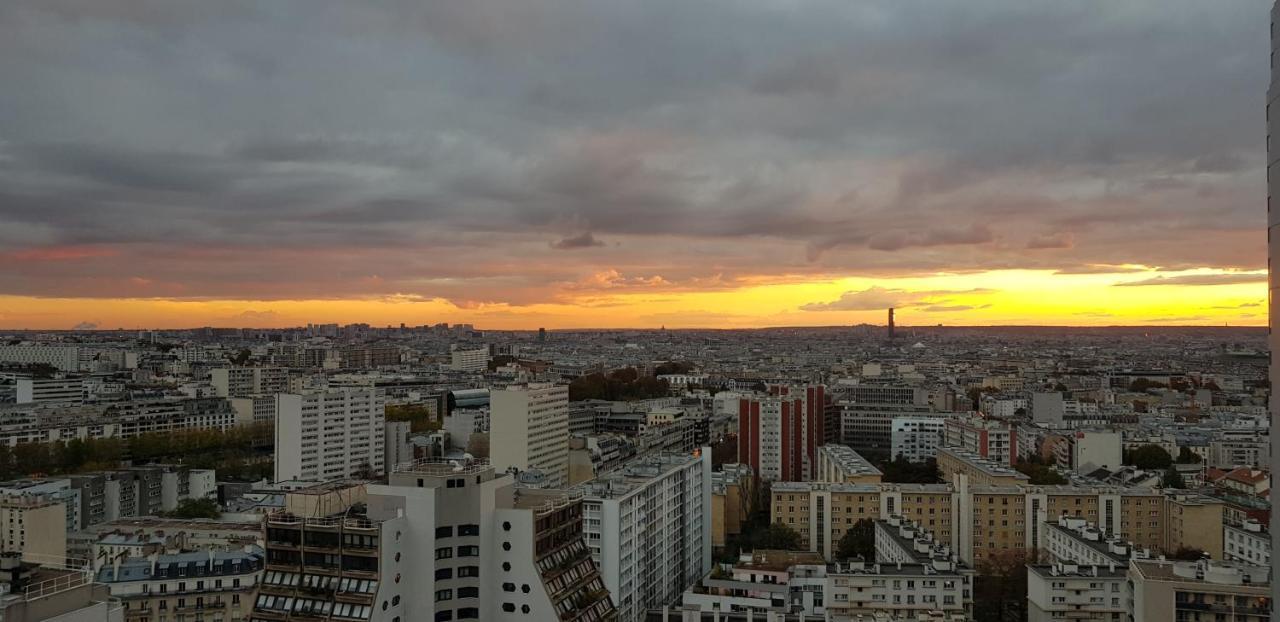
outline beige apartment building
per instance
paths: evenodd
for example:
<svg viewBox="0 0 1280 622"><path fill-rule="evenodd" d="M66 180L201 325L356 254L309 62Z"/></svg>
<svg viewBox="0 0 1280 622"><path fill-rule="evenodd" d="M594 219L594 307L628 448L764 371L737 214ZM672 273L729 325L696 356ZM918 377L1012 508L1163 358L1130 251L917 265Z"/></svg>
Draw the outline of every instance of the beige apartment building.
<svg viewBox="0 0 1280 622"><path fill-rule="evenodd" d="M56 501L42 495L0 497L0 552L21 552L23 561L35 563L47 563L51 560L61 560L66 557L67 526L66 521L66 510L62 502Z"/></svg>
<svg viewBox="0 0 1280 622"><path fill-rule="evenodd" d="M962 474L968 477L971 485L978 486L990 486L1021 485L1029 483L1029 477L1005 464L984 458L974 452L954 447L939 447L937 454L937 467L945 482L954 483L956 475Z"/></svg>
<svg viewBox="0 0 1280 622"><path fill-rule="evenodd" d="M1131 560L1129 576L1132 586L1132 622L1208 621L1221 622L1265 622L1270 620L1271 601L1267 567L1241 565L1210 560L1173 562L1153 560Z"/></svg>
<svg viewBox="0 0 1280 622"><path fill-rule="evenodd" d="M806 549L829 557L843 534L860 519L880 519L896 514L911 520L953 548L965 563L973 565L999 552L1041 549L1045 541L1043 523L1063 516L1080 517L1107 532L1150 550L1171 552L1184 547L1201 549L1219 559L1222 551L1222 503L1207 498L1191 496L1166 496L1156 489L1095 486L971 486L964 475L956 477L957 484L856 484L821 482L774 482L771 491L771 520L794 528L801 536Z"/></svg>

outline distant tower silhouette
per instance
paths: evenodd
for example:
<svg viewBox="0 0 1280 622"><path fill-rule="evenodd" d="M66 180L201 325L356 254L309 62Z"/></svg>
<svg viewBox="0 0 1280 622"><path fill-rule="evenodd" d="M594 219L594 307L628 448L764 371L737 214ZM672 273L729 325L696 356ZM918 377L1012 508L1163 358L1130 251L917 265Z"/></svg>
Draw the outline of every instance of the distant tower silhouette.
<svg viewBox="0 0 1280 622"><path fill-rule="evenodd" d="M895 336L894 308L888 308L888 318L887 335L889 340L892 341Z"/></svg>

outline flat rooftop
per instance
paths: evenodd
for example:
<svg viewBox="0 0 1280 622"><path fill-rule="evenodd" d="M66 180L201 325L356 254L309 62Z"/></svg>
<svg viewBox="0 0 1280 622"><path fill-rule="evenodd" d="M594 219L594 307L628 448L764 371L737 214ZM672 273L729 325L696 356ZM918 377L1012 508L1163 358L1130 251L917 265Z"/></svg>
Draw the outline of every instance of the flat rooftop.
<svg viewBox="0 0 1280 622"><path fill-rule="evenodd" d="M882 472L874 466L865 458L848 446L836 444L828 444L819 448L820 452L833 462L844 476L882 476Z"/></svg>

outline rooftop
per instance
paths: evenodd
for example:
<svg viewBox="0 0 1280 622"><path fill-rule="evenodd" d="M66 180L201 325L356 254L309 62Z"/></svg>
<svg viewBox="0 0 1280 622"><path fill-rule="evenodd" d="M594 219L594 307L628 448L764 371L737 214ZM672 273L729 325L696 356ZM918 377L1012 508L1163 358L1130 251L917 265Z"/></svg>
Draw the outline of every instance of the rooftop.
<svg viewBox="0 0 1280 622"><path fill-rule="evenodd" d="M1009 478L1029 481L1029 477L1006 465L990 460L970 451L954 447L938 447L939 455L946 454L989 476Z"/></svg>
<svg viewBox="0 0 1280 622"><path fill-rule="evenodd" d="M107 564L98 570L95 580L105 583L138 581L160 578L181 576L186 577L225 576L252 573L262 568L265 558L264 552L256 547L248 547L249 550L225 551L200 551L157 555L153 557L132 557L118 564Z"/></svg>
<svg viewBox="0 0 1280 622"><path fill-rule="evenodd" d="M856 475L879 476L883 473L857 452L848 446L836 444L826 444L818 450L829 459L846 476Z"/></svg>
<svg viewBox="0 0 1280 622"><path fill-rule="evenodd" d="M405 463L395 465L393 471L397 473L408 473L438 477L472 475L494 470L487 459L454 459L434 457L420 459Z"/></svg>

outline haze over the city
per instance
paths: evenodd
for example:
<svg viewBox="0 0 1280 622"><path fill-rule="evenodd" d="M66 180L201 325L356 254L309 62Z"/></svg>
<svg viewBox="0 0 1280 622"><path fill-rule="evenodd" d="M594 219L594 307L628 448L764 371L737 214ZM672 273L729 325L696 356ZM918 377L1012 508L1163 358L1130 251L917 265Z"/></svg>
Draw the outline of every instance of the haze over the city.
<svg viewBox="0 0 1280 622"><path fill-rule="evenodd" d="M1265 0L866 2L471 0L464 2L200 2L45 0L0 3L0 281L0 328L294 326L312 322L467 322L483 328L800 326L882 322L889 306L903 325L1263 325L1266 319L1263 114L1268 29Z"/></svg>

